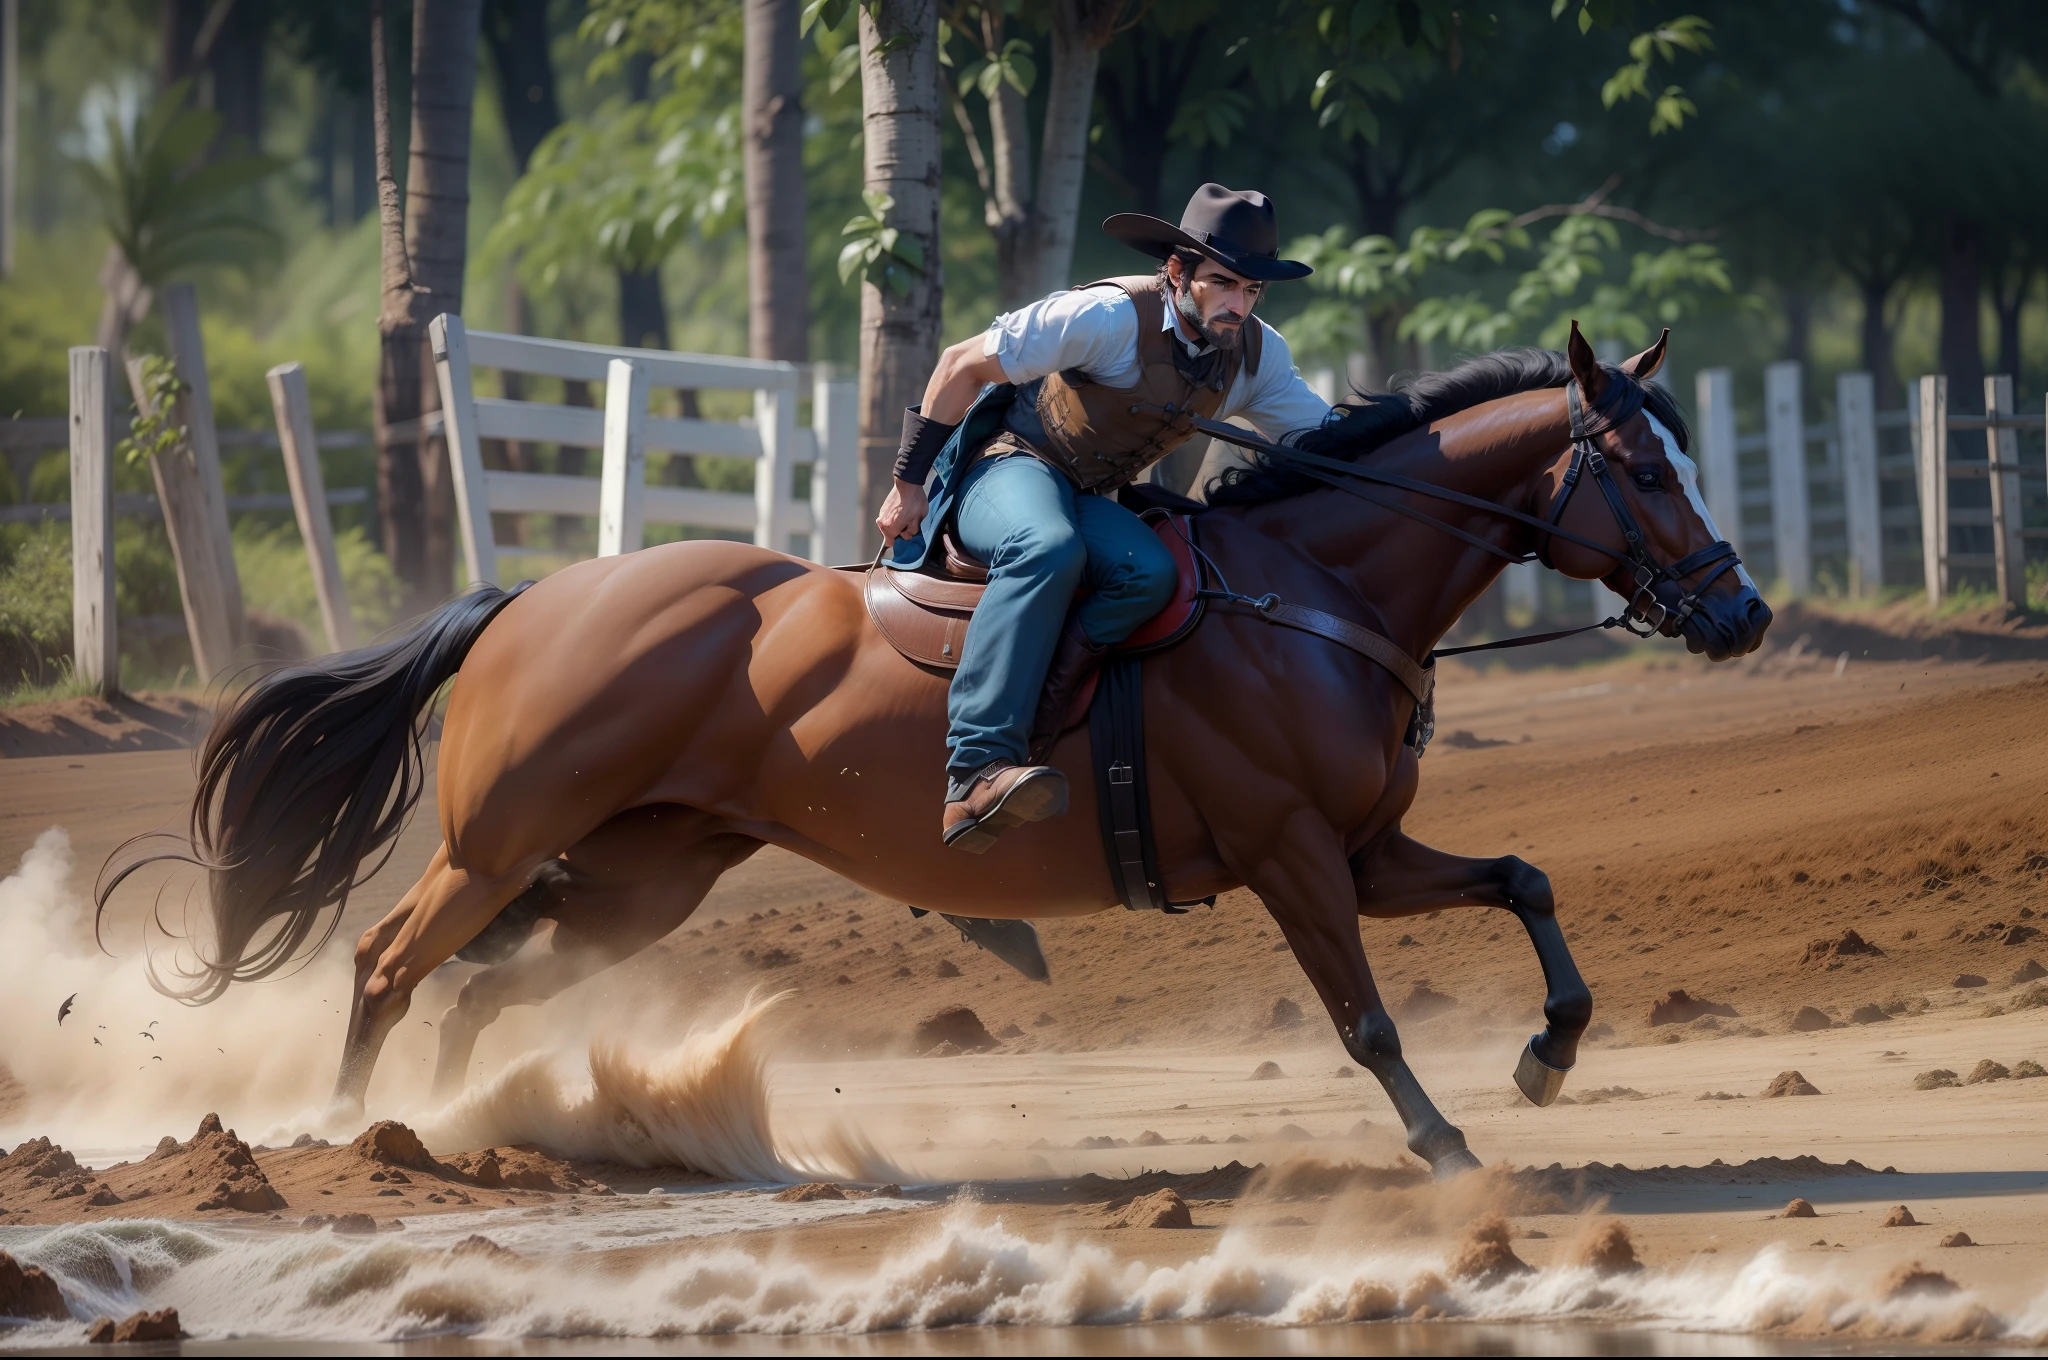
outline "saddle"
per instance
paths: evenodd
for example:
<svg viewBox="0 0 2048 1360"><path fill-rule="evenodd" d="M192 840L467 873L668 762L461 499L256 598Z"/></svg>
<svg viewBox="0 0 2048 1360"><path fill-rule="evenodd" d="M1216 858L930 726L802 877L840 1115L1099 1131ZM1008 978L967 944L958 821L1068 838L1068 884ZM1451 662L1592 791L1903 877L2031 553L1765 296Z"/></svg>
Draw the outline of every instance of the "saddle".
<svg viewBox="0 0 2048 1360"><path fill-rule="evenodd" d="M877 564L867 569L864 592L867 609L878 630L911 662L947 671L957 668L969 622L986 589L988 568L965 551L949 530L942 535L943 561L917 571L902 571ZM1118 656L1148 652L1177 643L1195 627L1202 612L1199 571L1191 542L1193 529L1187 515L1152 508L1141 516L1171 554L1176 566L1177 584L1173 598L1165 608L1110 651ZM1084 712L1093 690L1093 681L1078 695L1075 712Z"/></svg>

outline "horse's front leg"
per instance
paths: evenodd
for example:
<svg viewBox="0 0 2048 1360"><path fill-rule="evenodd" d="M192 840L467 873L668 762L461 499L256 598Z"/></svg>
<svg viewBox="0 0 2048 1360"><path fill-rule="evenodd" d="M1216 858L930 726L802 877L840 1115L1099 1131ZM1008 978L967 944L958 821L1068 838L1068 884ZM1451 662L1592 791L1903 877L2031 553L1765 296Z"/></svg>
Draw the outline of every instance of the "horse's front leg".
<svg viewBox="0 0 2048 1360"><path fill-rule="evenodd" d="M1518 857L1470 858L1451 855L1408 838L1397 827L1351 857L1359 913L1375 917L1400 917L1459 905L1482 905L1509 909L1520 919L1534 947L1546 981L1545 1030L1531 1037L1515 1069L1514 1080L1526 1098L1541 1107L1554 1103L1577 1056L1578 1044L1590 1021L1593 1002L1557 922L1551 885L1546 874Z"/></svg>
<svg viewBox="0 0 2048 1360"><path fill-rule="evenodd" d="M1404 1124L1408 1147L1442 1179L1479 1166L1462 1133L1436 1109L1405 1061L1396 1029L1372 978L1359 936L1357 899L1338 834L1311 813L1298 813L1244 879L1265 903L1332 1018L1350 1056L1379 1080Z"/></svg>

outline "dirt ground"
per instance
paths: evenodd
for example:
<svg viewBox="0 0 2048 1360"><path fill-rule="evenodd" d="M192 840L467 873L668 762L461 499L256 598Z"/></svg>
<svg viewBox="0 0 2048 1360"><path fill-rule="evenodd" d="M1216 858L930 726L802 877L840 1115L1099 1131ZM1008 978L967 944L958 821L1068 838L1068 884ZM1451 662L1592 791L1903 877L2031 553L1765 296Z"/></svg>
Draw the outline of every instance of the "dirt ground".
<svg viewBox="0 0 2048 1360"><path fill-rule="evenodd" d="M1662 646L1571 669L1446 669L1411 834L1460 854L1518 854L1551 874L1563 922L1596 999L1596 1037L1557 1107L1536 1111L1513 1093L1507 1074L1543 999L1536 962L1511 916L1456 910L1360 926L1418 1075L1488 1164L1689 1166L1811 1156L1838 1170L1814 1179L1786 1170L1761 1184L1616 1180L1602 1195L1652 1266L1765 1248L1888 1269L1962 1228L1983 1248L1939 1253L1942 1270L2022 1311L2048 1248L2048 1080L2025 1080L2024 1062L2048 1062L2048 987L2026 976L2048 952L2048 669L2039 640L1981 629L1944 642L1885 619L1803 620L1791 615L1762 656L1714 668ZM1259 902L1241 891L1181 917L1120 913L1040 924L1053 980L1031 984L947 929L771 848L728 876L683 930L556 1005L615 996L648 1016L717 1016L760 989L793 994L768 1015L778 1108L797 1121L851 1112L909 1183L1197 1171L1229 1161L1403 1167L1398 1127L1375 1082L1351 1066ZM1593 1198L1554 1203L1493 1179L1470 1191L1333 1185L1294 1199L1267 1190L1193 1200L1196 1227L1253 1229L1277 1251L1313 1254L1372 1225L1452 1240L1487 1208L1509 1213L1516 1251L1539 1267L1574 1249ZM48 825L64 826L87 873L124 837L182 823L191 753L103 746L0 760L0 857L11 865ZM662 1175L540 1160L551 1187L481 1186L452 1148L395 1188L347 1145L252 1152L295 1216L343 1212L419 1215L644 1191ZM1211 1250L1215 1233L1108 1227L1105 1191L1046 1198L985 1188L980 1212L1028 1238L1096 1241L1126 1260L1179 1261ZM740 1237L824 1263L880 1259L961 1210L937 1203ZM134 1212L84 1203L100 1181L124 1200L145 1182L169 1209L168 1161L94 1173L84 1193L24 1211L0 1160L0 1199L22 1224ZM388 868L351 902L344 940L389 908L435 845L431 795ZM913 1024L949 1005L970 1005L1002 1045L987 1055L915 1057ZM546 1012L479 1045L480 1071L504 1065ZM121 902L107 921L117 951L142 940L144 904ZM1679 988L1716 1010L1655 1025L1650 1008ZM1767 1100L1774 1077L1797 1070L1820 1094ZM1775 1216L1795 1192L1817 1205L1815 1221ZM1927 1227L1884 1228L1898 1202ZM1966 1082L1988 1060L2011 1075Z"/></svg>

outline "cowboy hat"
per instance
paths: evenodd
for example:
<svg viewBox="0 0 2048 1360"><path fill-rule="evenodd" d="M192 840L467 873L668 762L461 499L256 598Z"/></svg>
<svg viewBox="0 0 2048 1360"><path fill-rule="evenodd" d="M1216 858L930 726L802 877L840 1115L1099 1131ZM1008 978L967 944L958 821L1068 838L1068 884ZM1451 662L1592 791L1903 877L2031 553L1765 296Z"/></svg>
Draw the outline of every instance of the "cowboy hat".
<svg viewBox="0 0 2048 1360"><path fill-rule="evenodd" d="M1104 233L1162 261L1176 248L1196 250L1244 278L1266 281L1294 280L1313 272L1307 264L1277 258L1277 218L1269 198L1256 191L1234 191L1214 183L1204 183L1191 198L1178 226L1147 214L1119 213L1103 222Z"/></svg>

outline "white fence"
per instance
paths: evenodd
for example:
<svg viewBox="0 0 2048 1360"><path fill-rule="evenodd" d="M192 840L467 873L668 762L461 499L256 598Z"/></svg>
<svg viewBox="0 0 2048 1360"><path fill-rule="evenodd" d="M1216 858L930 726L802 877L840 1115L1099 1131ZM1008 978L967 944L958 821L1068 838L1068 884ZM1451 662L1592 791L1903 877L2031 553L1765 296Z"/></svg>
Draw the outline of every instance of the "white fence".
<svg viewBox="0 0 2048 1360"><path fill-rule="evenodd" d="M813 385L811 426L797 424L801 370L792 363L594 345L464 329L460 316L445 313L430 324L468 579L499 582L498 558L517 550L497 546L491 524L491 513L596 516L600 557L638 549L647 523L751 531L754 543L826 562L851 561L858 551L859 508L856 386L819 378ZM757 460L753 494L646 484L648 452L713 455ZM602 473L598 478L486 470L479 441L489 438L602 449ZM604 409L475 396L472 372L477 367L606 385ZM752 419L729 422L649 414L647 401L653 388L751 391L755 402ZM810 465L809 494L800 500L792 492L798 464Z"/></svg>
<svg viewBox="0 0 2048 1360"><path fill-rule="evenodd" d="M1777 579L1791 595L1811 594L1822 569L1851 593L1868 593L1886 585L1920 584L1937 603L1969 574L1993 584L2000 598L2024 607L2026 544L2048 541L2048 518L2042 510L2048 458L2036 453L2023 464L2019 438L2024 430L2038 439L2048 416L2015 414L2013 379L2002 375L1984 379L1983 414L1956 413L1946 377L1930 374L1907 386L1905 408L1879 411L1872 376L1854 371L1837 377L1833 419L1809 423L1800 364L1772 364L1763 372L1763 431L1738 434L1733 373L1723 367L1697 374L1695 446L1710 512L1760 580Z"/></svg>

